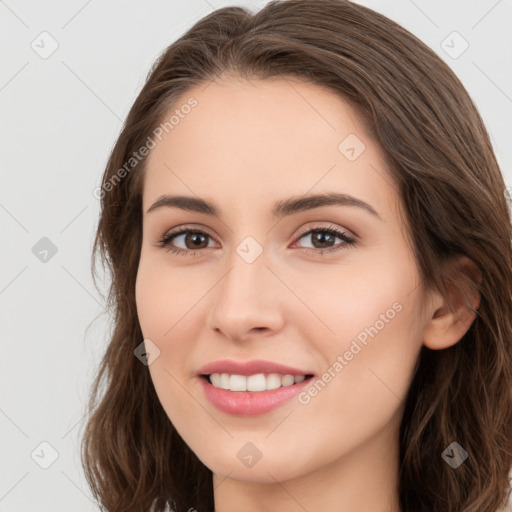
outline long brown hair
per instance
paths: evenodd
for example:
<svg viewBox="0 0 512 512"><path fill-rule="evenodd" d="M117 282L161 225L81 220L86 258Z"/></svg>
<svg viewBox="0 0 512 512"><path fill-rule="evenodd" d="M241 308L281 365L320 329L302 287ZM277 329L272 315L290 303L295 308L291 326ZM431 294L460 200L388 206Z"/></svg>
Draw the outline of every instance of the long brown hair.
<svg viewBox="0 0 512 512"><path fill-rule="evenodd" d="M90 392L88 419L82 442L82 463L94 496L107 512L163 511L169 506L176 512L213 510L212 474L181 439L160 404L147 369L133 354L143 339L136 312L135 285L142 238L141 181L146 160L125 166L189 89L232 72L248 78L293 77L330 89L355 107L386 155L388 171L396 182L411 229L410 236L423 284L448 296L449 285L476 287L481 297L475 321L460 341L444 351L422 347L406 402L400 432L400 469L398 489L402 512L495 512L505 505L509 490L508 473L512 464L512 267L511 222L502 176L481 116L456 75L433 51L401 26L368 8L342 0L273 0L255 14L242 7L221 8L204 17L162 53L149 73L146 82L131 109L106 166L101 189L101 212L93 250L93 278L96 274L95 257L99 254L112 279L106 303L114 318L110 341ZM482 283L463 281L463 276L448 272L446 263L459 256L471 258L482 271ZM455 440L468 452L468 459L453 470L440 455Z"/></svg>

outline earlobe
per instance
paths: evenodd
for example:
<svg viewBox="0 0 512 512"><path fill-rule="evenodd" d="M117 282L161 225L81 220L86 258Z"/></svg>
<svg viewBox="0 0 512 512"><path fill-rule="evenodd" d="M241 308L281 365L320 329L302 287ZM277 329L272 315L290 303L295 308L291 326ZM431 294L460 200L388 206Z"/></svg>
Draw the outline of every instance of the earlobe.
<svg viewBox="0 0 512 512"><path fill-rule="evenodd" d="M476 283L482 283L482 274L477 265L471 260L464 256L457 260L454 267L454 274L460 276L449 283L448 288L448 297L444 298L439 291L431 292L431 303L428 309L428 316L423 333L423 345L433 350L440 350L455 345L466 334L477 315L477 310L480 304L480 295Z"/></svg>

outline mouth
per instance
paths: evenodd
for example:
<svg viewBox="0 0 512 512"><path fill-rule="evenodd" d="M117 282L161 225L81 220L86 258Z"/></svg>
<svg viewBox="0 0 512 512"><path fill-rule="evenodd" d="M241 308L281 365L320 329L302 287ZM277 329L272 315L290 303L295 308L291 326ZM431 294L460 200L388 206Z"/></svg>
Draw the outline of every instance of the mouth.
<svg viewBox="0 0 512 512"><path fill-rule="evenodd" d="M249 360L224 359L212 362L200 368L196 374L205 396L210 403L219 410L230 415L243 416L251 416L262 415L282 406L308 386L315 374L307 370L282 364L274 361L257 359Z"/></svg>
<svg viewBox="0 0 512 512"><path fill-rule="evenodd" d="M214 372L210 374L203 374L199 376L215 388L235 392L245 392L256 393L289 387L310 379L315 375L311 374L302 374L292 375L294 374L264 373L260 373L249 375L244 375Z"/></svg>
<svg viewBox="0 0 512 512"><path fill-rule="evenodd" d="M259 374L245 375L221 373L214 373L210 374L202 374L198 376L205 397L217 410L229 415L241 417L252 417L264 415L288 403L309 385L314 376L313 374Z"/></svg>

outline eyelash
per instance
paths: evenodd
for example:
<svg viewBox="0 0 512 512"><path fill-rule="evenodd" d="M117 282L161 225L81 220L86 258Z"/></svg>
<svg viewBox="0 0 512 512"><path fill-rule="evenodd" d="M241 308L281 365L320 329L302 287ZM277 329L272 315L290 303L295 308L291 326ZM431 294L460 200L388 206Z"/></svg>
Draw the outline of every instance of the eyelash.
<svg viewBox="0 0 512 512"><path fill-rule="evenodd" d="M320 226L311 229L307 228L297 236L297 241L298 240L307 235L318 233L327 233L343 240L344 243L336 247L324 249L302 248L309 253L321 254L328 253L333 253L340 250L350 248L356 244L356 239L337 229L332 226ZM190 233L206 235L208 237L213 238L207 233L197 229L187 228L183 228L177 231L166 233L158 243L159 247L163 248L167 247L167 251L178 255L187 256L196 256L197 253L205 250L203 249L183 249L175 248L169 245L174 238L180 235Z"/></svg>

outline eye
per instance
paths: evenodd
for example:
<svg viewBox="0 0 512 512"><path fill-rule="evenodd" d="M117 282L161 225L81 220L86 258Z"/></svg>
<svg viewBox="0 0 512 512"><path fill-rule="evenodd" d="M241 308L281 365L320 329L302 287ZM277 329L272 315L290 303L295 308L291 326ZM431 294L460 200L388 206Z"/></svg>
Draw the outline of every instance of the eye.
<svg viewBox="0 0 512 512"><path fill-rule="evenodd" d="M203 246L206 239L206 247L208 244L208 238L212 239L209 234L203 231L196 229L188 229L184 227L177 231L166 233L159 242L158 245L163 248L166 247L168 251L178 255L195 256L201 249L208 248ZM185 244L185 249L174 247L170 242L174 243L181 238L181 243ZM189 244L191 248L187 247Z"/></svg>
<svg viewBox="0 0 512 512"><path fill-rule="evenodd" d="M320 226L309 229L308 228L299 235L299 240L305 238L309 237L313 247L303 247L307 252L318 253L332 253L342 249L350 248L356 244L356 239L344 232L332 226ZM341 239L341 243L335 244L335 238Z"/></svg>
<svg viewBox="0 0 512 512"><path fill-rule="evenodd" d="M356 244L356 239L344 232L332 226L320 226L313 228L308 227L299 235L298 240L309 237L312 243L312 247L302 247L307 251L317 254L332 253L339 250L348 248ZM208 239L213 239L209 234L201 230L184 227L180 229L166 233L158 243L158 246L164 248L168 251L178 255L191 256L196 256L203 249L209 248ZM176 242L184 244L184 248L177 247L173 246ZM342 240L336 246L335 242L336 238Z"/></svg>

